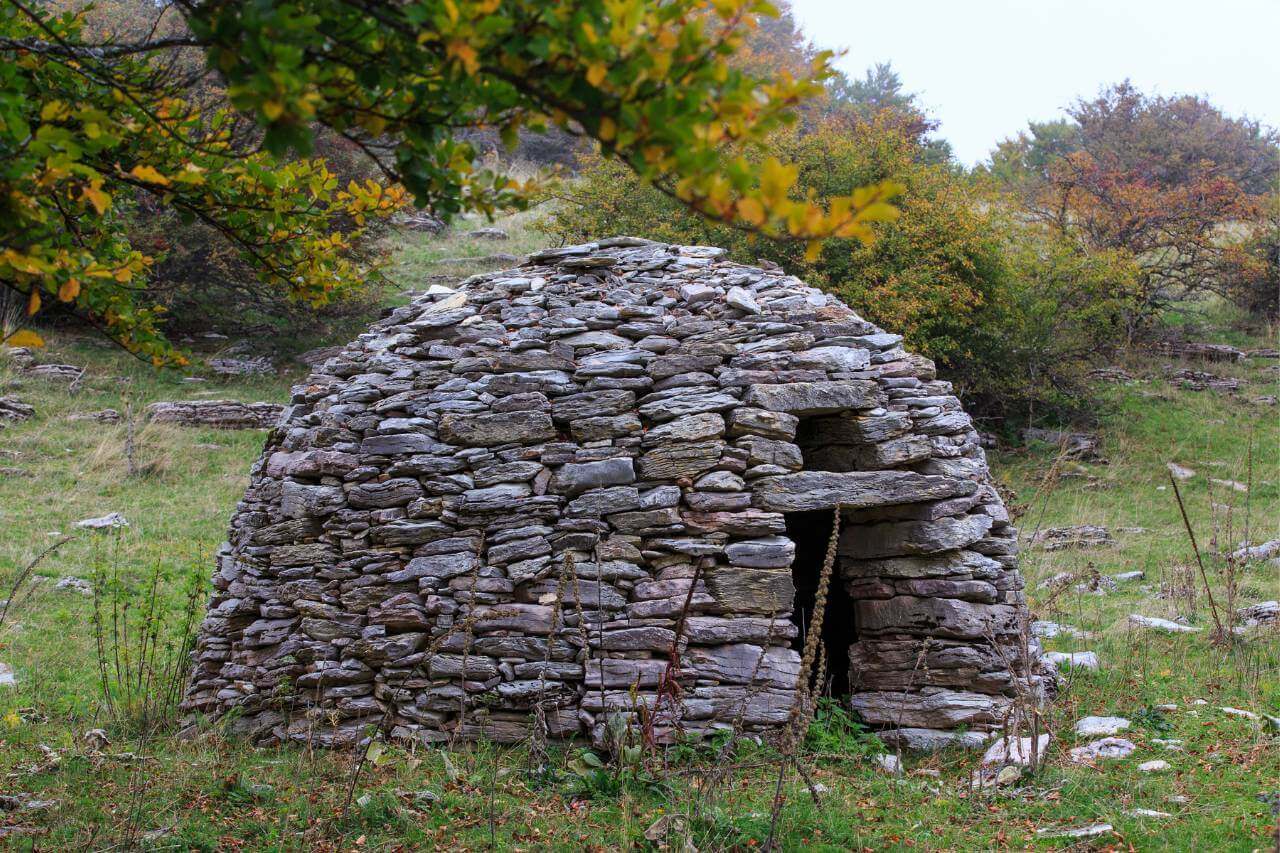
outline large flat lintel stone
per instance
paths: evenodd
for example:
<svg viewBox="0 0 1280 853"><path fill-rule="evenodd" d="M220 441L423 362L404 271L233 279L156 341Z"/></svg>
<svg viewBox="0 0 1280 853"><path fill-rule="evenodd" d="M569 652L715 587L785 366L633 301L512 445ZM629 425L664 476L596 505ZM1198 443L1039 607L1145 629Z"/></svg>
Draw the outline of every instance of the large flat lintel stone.
<svg viewBox="0 0 1280 853"><path fill-rule="evenodd" d="M776 385L751 385L743 401L744 405L800 416L807 416L870 408L876 405L878 389L877 383L865 380L805 382Z"/></svg>
<svg viewBox="0 0 1280 853"><path fill-rule="evenodd" d="M804 471L791 474L762 478L754 484L753 502L756 507L772 511L789 512L831 509L838 505L851 509L856 509L943 499L971 494L978 488L974 481L897 471L837 472Z"/></svg>

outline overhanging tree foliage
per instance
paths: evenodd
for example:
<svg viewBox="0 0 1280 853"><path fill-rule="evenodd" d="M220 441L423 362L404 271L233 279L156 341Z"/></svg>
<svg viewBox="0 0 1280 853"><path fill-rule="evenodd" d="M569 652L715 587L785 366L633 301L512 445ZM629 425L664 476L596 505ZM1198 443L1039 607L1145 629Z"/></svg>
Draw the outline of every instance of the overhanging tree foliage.
<svg viewBox="0 0 1280 853"><path fill-rule="evenodd" d="M784 71L769 79L733 68L727 61L759 16L774 13L762 0L675 0L591 0L567 5L528 0L416 0L394 4L353 0L298 0L294 2L178 2L191 33L135 43L87 44L77 16L55 16L18 0L0 0L0 151L5 211L0 283L24 295L33 311L47 298L73 302L131 348L160 360L172 356L152 309L138 302L133 284L151 261L123 240L113 218L140 193L209 223L238 245L267 283L319 300L358 274L342 254L365 217L395 208L401 185L423 206L442 216L523 205L533 188L478 165L478 152L457 131L479 126L497 126L509 140L520 128L552 125L598 140L604 150L680 203L700 213L765 234L818 242L831 237L871 238L870 223L893 217L891 184L862 188L822 205L791 195L797 170L774 159L747 156L830 74L824 54L800 77ZM170 52L199 47L226 82L231 105L262 127L261 148L247 155L235 143L237 114L206 115L180 98L184 76ZM388 182L339 188L321 162L308 159L318 126L340 133L376 160Z"/></svg>

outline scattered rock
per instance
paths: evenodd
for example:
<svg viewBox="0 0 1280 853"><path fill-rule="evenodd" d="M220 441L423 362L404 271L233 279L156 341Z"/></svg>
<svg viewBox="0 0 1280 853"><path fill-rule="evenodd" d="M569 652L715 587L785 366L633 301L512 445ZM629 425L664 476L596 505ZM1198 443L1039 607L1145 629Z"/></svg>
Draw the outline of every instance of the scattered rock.
<svg viewBox="0 0 1280 853"><path fill-rule="evenodd" d="M1157 759L1141 763L1137 768L1140 772L1151 773L1163 772L1169 770L1171 766L1166 761Z"/></svg>
<svg viewBox="0 0 1280 853"><path fill-rule="evenodd" d="M1005 736L994 741L984 754L980 763L984 765L1007 765L1030 766L1032 762L1042 760L1047 753L1052 738L1051 734L1046 732L1036 737L1033 751L1033 739L1029 737L1012 738Z"/></svg>
<svg viewBox="0 0 1280 853"><path fill-rule="evenodd" d="M82 741L91 749L100 751L109 746L111 742L105 730L100 728L96 728L85 731L81 737Z"/></svg>
<svg viewBox="0 0 1280 853"><path fill-rule="evenodd" d="M94 592L92 584L85 579L73 576L64 576L57 581L54 588L60 591L74 592L87 597L93 596Z"/></svg>
<svg viewBox="0 0 1280 853"><path fill-rule="evenodd" d="M1253 721L1257 721L1261 719L1259 715L1253 712L1228 706L1220 707L1219 710L1227 715L1239 717Z"/></svg>
<svg viewBox="0 0 1280 853"><path fill-rule="evenodd" d="M1210 483L1242 493L1247 493L1249 490L1248 485L1237 481L1226 479L1210 478Z"/></svg>
<svg viewBox="0 0 1280 853"><path fill-rule="evenodd" d="M67 364L38 364L23 369L22 374L29 376L54 381L74 382L80 379L85 372L83 368Z"/></svg>
<svg viewBox="0 0 1280 853"><path fill-rule="evenodd" d="M1261 625L1273 624L1280 620L1280 601L1272 600L1237 609L1237 614L1247 628Z"/></svg>
<svg viewBox="0 0 1280 853"><path fill-rule="evenodd" d="M482 227L469 232L467 236L472 239L480 240L499 241L504 241L509 239L509 235L505 230L495 227Z"/></svg>
<svg viewBox="0 0 1280 853"><path fill-rule="evenodd" d="M1095 652L1087 651L1085 652L1047 652L1041 656L1041 660L1050 666L1063 669L1076 669L1097 670L1101 667Z"/></svg>
<svg viewBox="0 0 1280 853"><path fill-rule="evenodd" d="M14 397L0 396L0 421L23 421L32 418L35 414L35 408L20 401Z"/></svg>
<svg viewBox="0 0 1280 853"><path fill-rule="evenodd" d="M1201 628L1182 624L1158 617L1150 617L1137 614L1130 614L1128 620L1130 624L1140 627L1172 633L1192 633L1199 632Z"/></svg>
<svg viewBox="0 0 1280 853"><path fill-rule="evenodd" d="M1089 763L1106 759L1121 759L1126 758L1136 750L1136 745L1127 739L1115 737L1107 737L1092 742L1083 746L1074 748L1069 751L1070 759L1076 763Z"/></svg>
<svg viewBox="0 0 1280 853"><path fill-rule="evenodd" d="M1270 559L1280 555L1280 539L1276 539L1254 546L1245 545L1230 554L1230 558L1238 563L1246 563Z"/></svg>
<svg viewBox="0 0 1280 853"><path fill-rule="evenodd" d="M1105 716L1087 716L1078 721L1074 728L1076 735L1085 736L1113 735L1130 727L1131 721L1123 717Z"/></svg>
<svg viewBox="0 0 1280 853"><path fill-rule="evenodd" d="M114 409L110 408L94 412L78 412L70 415L69 419L73 421L88 421L102 423L119 423L123 418L120 412Z"/></svg>
<svg viewBox="0 0 1280 853"><path fill-rule="evenodd" d="M1249 402L1254 405L1263 406L1273 406L1280 405L1280 397L1273 395L1257 395L1249 398Z"/></svg>
<svg viewBox="0 0 1280 853"><path fill-rule="evenodd" d="M897 756L888 754L880 754L873 757L873 760L880 769L885 772L894 775L901 775L902 771L902 765Z"/></svg>
<svg viewBox="0 0 1280 853"><path fill-rule="evenodd" d="M1210 390L1231 393L1238 391L1241 384L1241 380L1226 377L1222 377L1212 373L1187 369L1174 369L1166 372L1169 380L1177 383L1186 390L1199 391Z"/></svg>
<svg viewBox="0 0 1280 853"><path fill-rule="evenodd" d="M0 687L12 686L16 685L16 675L12 667L5 663L0 662Z"/></svg>
<svg viewBox="0 0 1280 853"><path fill-rule="evenodd" d="M1066 458L1084 461L1105 463L1107 458L1101 453L1099 439L1095 436L1086 433L1051 430L1036 428L1028 428L1021 431L1023 441L1039 441L1059 447L1059 452Z"/></svg>
<svg viewBox="0 0 1280 853"><path fill-rule="evenodd" d="M1046 551L1056 551L1070 549L1086 549L1117 546L1117 542L1106 527L1095 525L1081 525L1072 527L1049 528L1035 533L1030 541L1033 546L1037 546Z"/></svg>
<svg viewBox="0 0 1280 853"><path fill-rule="evenodd" d="M1141 570L1135 570L1133 571L1118 573L1110 577L1117 582L1128 582L1137 580L1141 580L1145 578L1145 572Z"/></svg>
<svg viewBox="0 0 1280 853"><path fill-rule="evenodd" d="M1229 345L1208 343L1190 342L1177 342L1175 343L1162 343L1155 345L1157 350L1169 356L1192 360L1220 362L1239 362L1245 358L1246 353Z"/></svg>
<svg viewBox="0 0 1280 853"><path fill-rule="evenodd" d="M1103 382L1116 383L1124 383L1134 381L1135 377L1125 369L1113 366L1091 370L1088 374L1088 378Z"/></svg>
<svg viewBox="0 0 1280 853"><path fill-rule="evenodd" d="M396 225L406 230L437 235L443 232L446 228L446 224L440 219L422 210L408 211L396 217L394 221Z"/></svg>
<svg viewBox="0 0 1280 853"><path fill-rule="evenodd" d="M1176 463L1171 462L1167 464L1167 468L1171 475L1176 479L1182 481L1190 480L1196 476L1196 471L1192 468L1180 465Z"/></svg>
<svg viewBox="0 0 1280 853"><path fill-rule="evenodd" d="M1093 637L1092 633L1075 627L1045 620L1036 620L1031 623L1030 628L1033 635L1042 639L1051 639L1060 635L1078 639L1087 639Z"/></svg>
<svg viewBox="0 0 1280 853"><path fill-rule="evenodd" d="M1184 741L1180 739L1170 739L1152 738L1150 742L1168 751L1177 752L1183 751Z"/></svg>
<svg viewBox="0 0 1280 853"><path fill-rule="evenodd" d="M1131 817L1138 818L1143 818L1164 819L1172 817L1171 813L1144 808L1134 808L1126 811L1125 814Z"/></svg>
<svg viewBox="0 0 1280 853"><path fill-rule="evenodd" d="M129 523L121 513L113 512L103 516L88 518L75 522L74 526L79 529L88 529L95 530L128 527Z"/></svg>
<svg viewBox="0 0 1280 853"><path fill-rule="evenodd" d="M1041 828L1036 830L1037 837L1045 838L1073 838L1077 839L1097 837L1114 832L1112 824L1101 823L1087 826L1071 828Z"/></svg>
<svg viewBox="0 0 1280 853"><path fill-rule="evenodd" d="M208 366L214 373L231 376L242 375L267 375L275 372L274 364L267 357L245 358L233 358L225 357L208 360Z"/></svg>
<svg viewBox="0 0 1280 853"><path fill-rule="evenodd" d="M1269 359L1280 359L1280 350L1272 348L1260 348L1246 351L1245 355L1250 358Z"/></svg>
<svg viewBox="0 0 1280 853"><path fill-rule="evenodd" d="M279 404L263 402L246 403L229 400L155 402L147 407L146 414L152 422L223 429L272 429L280 417L285 408Z"/></svg>

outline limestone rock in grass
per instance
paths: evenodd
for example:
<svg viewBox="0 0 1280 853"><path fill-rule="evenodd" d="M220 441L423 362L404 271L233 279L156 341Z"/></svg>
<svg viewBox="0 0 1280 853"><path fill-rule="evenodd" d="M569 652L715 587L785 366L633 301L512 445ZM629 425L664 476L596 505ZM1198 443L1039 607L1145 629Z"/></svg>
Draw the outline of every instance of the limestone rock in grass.
<svg viewBox="0 0 1280 853"><path fill-rule="evenodd" d="M73 576L64 576L57 581L54 588L59 591L72 592L87 597L92 597L94 594L94 589L91 583L85 579Z"/></svg>
<svg viewBox="0 0 1280 853"><path fill-rule="evenodd" d="M1136 750L1136 744L1126 739L1115 737L1107 737L1089 743L1083 746L1074 748L1069 751L1069 758L1076 763L1090 763L1102 760L1112 760L1126 758Z"/></svg>
<svg viewBox="0 0 1280 853"><path fill-rule="evenodd" d="M1275 624L1280 620L1280 601L1271 600L1237 609L1237 614L1246 627Z"/></svg>
<svg viewBox="0 0 1280 853"><path fill-rule="evenodd" d="M1030 628L1033 635L1039 638L1048 639L1061 635L1079 639L1086 639L1091 637L1092 633L1067 625L1063 625L1052 621L1036 620L1031 623Z"/></svg>
<svg viewBox="0 0 1280 853"><path fill-rule="evenodd" d="M1087 716L1078 721L1075 725L1074 730L1077 735L1084 736L1113 735L1130 727L1131 723L1128 719L1122 717L1102 716Z"/></svg>
<svg viewBox="0 0 1280 853"><path fill-rule="evenodd" d="M1033 739L1032 737L1013 737L1004 736L994 741L984 754L980 763L984 765L1001 765L1010 764L1020 766L1031 766L1033 762L1043 762L1053 736L1046 732Z"/></svg>
<svg viewBox="0 0 1280 853"><path fill-rule="evenodd" d="M1168 762L1161 760L1151 760L1138 765L1137 769L1141 772L1148 773L1154 773L1163 772L1172 769Z"/></svg>
<svg viewBox="0 0 1280 853"><path fill-rule="evenodd" d="M1126 810L1125 815L1136 818L1146 818L1163 819L1172 817L1172 814L1166 812L1144 808L1135 808Z"/></svg>
<svg viewBox="0 0 1280 853"><path fill-rule="evenodd" d="M1198 342L1168 342L1156 344L1156 349L1174 357L1196 360L1222 362L1240 362L1246 357L1246 353L1229 345Z"/></svg>
<svg viewBox="0 0 1280 853"><path fill-rule="evenodd" d="M1261 720L1259 714L1245 710L1232 707L1221 707L1219 710L1228 715L1239 717L1253 721Z"/></svg>
<svg viewBox="0 0 1280 853"><path fill-rule="evenodd" d="M873 756L873 761L882 771L891 775L901 775L903 771L902 763L897 756L888 754L880 754Z"/></svg>
<svg viewBox="0 0 1280 853"><path fill-rule="evenodd" d="M1135 626L1170 633L1195 633L1201 631L1200 627L1184 625L1173 621L1157 617L1150 617L1132 613L1128 618L1129 623Z"/></svg>
<svg viewBox="0 0 1280 853"><path fill-rule="evenodd" d="M84 375L86 369L68 364L36 364L22 369L23 375L52 381L75 382Z"/></svg>
<svg viewBox="0 0 1280 853"><path fill-rule="evenodd" d="M1254 546L1246 545L1230 553L1230 558L1239 563L1246 563L1267 560L1280 555L1280 539L1276 539Z"/></svg>
<svg viewBox="0 0 1280 853"><path fill-rule="evenodd" d="M1118 573L1111 576L1112 580L1119 582L1126 582L1145 579L1145 572L1141 570Z"/></svg>
<svg viewBox="0 0 1280 853"><path fill-rule="evenodd" d="M1070 527L1050 528L1038 532L1031 537L1030 543L1046 551L1055 551L1071 549L1085 549L1105 547L1115 547L1117 543L1106 528L1098 525L1082 525Z"/></svg>
<svg viewBox="0 0 1280 853"><path fill-rule="evenodd" d="M531 707L541 707L549 738L588 736L601 744L617 724L638 725L637 708L653 710L657 743L739 727L750 734L784 725L791 715L798 672L796 586L810 587L820 568L825 525L842 505L839 590L852 600L827 615L852 624L850 708L903 744L979 745L1008 715L1014 695L1043 690L1043 671L1022 672L1017 630L1026 620L1015 532L995 490L970 419L933 366L842 304L780 272L737 265L721 250L621 238L535 253L520 267L430 288L388 314L351 344L315 360L313 374L267 417L238 402L167 403L153 417L208 425L273 427L223 546L183 708L186 714L233 718L227 730L265 745L291 741L334 748L357 744L378 720L388 720L395 739L425 744L472 737L514 743L532 734ZM656 705L679 652L679 727Z"/></svg>
<svg viewBox="0 0 1280 853"><path fill-rule="evenodd" d="M1067 828L1041 828L1036 830L1036 836L1043 838L1059 838L1082 839L1093 838L1113 833L1115 828L1110 824L1100 823L1081 827Z"/></svg>
<svg viewBox="0 0 1280 853"><path fill-rule="evenodd" d="M1101 451L1099 439L1095 436L1086 433L1072 432L1034 428L1026 428L1021 433L1024 441L1037 441L1053 445L1058 448L1061 455L1066 458L1092 462L1107 462Z"/></svg>
<svg viewBox="0 0 1280 853"><path fill-rule="evenodd" d="M1100 666L1097 656L1094 652L1087 651L1085 652L1049 652L1042 655L1041 660L1048 665L1056 669L1075 669L1098 670Z"/></svg>
<svg viewBox="0 0 1280 853"><path fill-rule="evenodd" d="M831 509L838 505L851 509L944 499L972 493L977 488L972 481L905 471L837 472L803 471L798 473L762 478L754 484L754 505L762 509L785 512Z"/></svg>
<svg viewBox="0 0 1280 853"><path fill-rule="evenodd" d="M1167 372L1169 380L1177 383L1184 389L1194 391L1201 391L1210 390L1234 393L1239 390L1241 380L1220 376L1209 372L1186 369L1176 369Z"/></svg>
<svg viewBox="0 0 1280 853"><path fill-rule="evenodd" d="M477 240L504 241L509 239L507 232L502 229L495 227L481 227L466 233L469 238Z"/></svg>
<svg viewBox="0 0 1280 853"><path fill-rule="evenodd" d="M75 421L90 421L100 423L119 423L123 418L120 412L114 409L109 408L93 412L77 412L69 416L69 419Z"/></svg>
<svg viewBox="0 0 1280 853"><path fill-rule="evenodd" d="M1171 475L1176 479L1182 481L1186 481L1192 479L1197 475L1194 469L1171 462L1169 462L1166 467Z"/></svg>
<svg viewBox="0 0 1280 853"><path fill-rule="evenodd" d="M246 403L229 400L190 400L153 403L144 410L146 415L152 422L191 426L200 426L221 429L269 429L275 426L285 408L278 404L262 402Z"/></svg>
<svg viewBox="0 0 1280 853"><path fill-rule="evenodd" d="M989 733L978 731L968 731L960 732L926 728L899 728L878 732L879 739L890 746L897 745L903 748L919 752L935 752L950 748L973 749L981 748L989 739Z"/></svg>
<svg viewBox="0 0 1280 853"><path fill-rule="evenodd" d="M79 529L88 529L92 530L113 529L128 527L129 523L123 515L117 512L113 512L99 517L87 518L76 522L74 526Z"/></svg>
<svg viewBox="0 0 1280 853"><path fill-rule="evenodd" d="M14 397L0 396L0 421L21 421L31 419L35 414L35 409Z"/></svg>
<svg viewBox="0 0 1280 853"><path fill-rule="evenodd" d="M6 663L0 662L0 687L7 687L16 685L16 677L13 668Z"/></svg>
<svg viewBox="0 0 1280 853"><path fill-rule="evenodd" d="M265 357L255 358L216 358L208 360L208 366L214 373L231 376L246 375L265 375L274 373L275 367L271 360Z"/></svg>

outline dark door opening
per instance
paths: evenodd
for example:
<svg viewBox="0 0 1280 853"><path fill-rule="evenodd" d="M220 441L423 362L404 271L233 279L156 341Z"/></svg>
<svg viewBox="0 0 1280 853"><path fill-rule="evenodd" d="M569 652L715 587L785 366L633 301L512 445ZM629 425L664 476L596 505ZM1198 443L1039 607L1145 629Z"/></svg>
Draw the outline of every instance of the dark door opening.
<svg viewBox="0 0 1280 853"><path fill-rule="evenodd" d="M797 639L793 641L793 648L802 651L814 609L818 584L832 529L833 513L829 510L785 514L786 534L797 546L791 576L797 593L791 620L801 629ZM842 697L850 693L850 667L849 648L857 640L854 619L854 603L847 592L837 566L833 571L829 585L821 638L826 651L827 671L822 694Z"/></svg>

